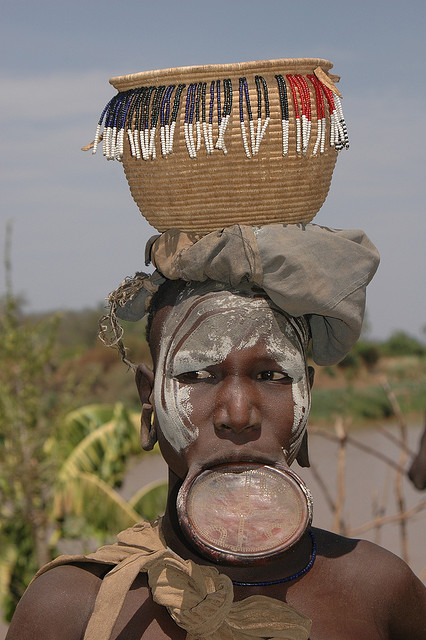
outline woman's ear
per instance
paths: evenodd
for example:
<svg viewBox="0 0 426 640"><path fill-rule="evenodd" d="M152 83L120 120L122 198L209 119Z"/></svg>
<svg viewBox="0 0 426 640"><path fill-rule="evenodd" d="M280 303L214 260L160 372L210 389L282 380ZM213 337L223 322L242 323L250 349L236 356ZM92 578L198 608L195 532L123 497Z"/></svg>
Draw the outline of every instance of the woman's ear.
<svg viewBox="0 0 426 640"><path fill-rule="evenodd" d="M154 407L152 403L152 395L154 383L154 374L152 370L144 364L140 364L137 368L135 380L142 406L141 419L141 445L144 450L152 450L157 440L156 428L154 416Z"/></svg>
<svg viewBox="0 0 426 640"><path fill-rule="evenodd" d="M313 386L315 373L315 369L311 366L308 366L308 377L310 388L314 387Z"/></svg>
<svg viewBox="0 0 426 640"><path fill-rule="evenodd" d="M300 467L310 467L309 455L308 446L308 433L306 429L299 449L296 459ZM308 375L309 385L311 389L314 381L315 370L312 366L308 366Z"/></svg>
<svg viewBox="0 0 426 640"><path fill-rule="evenodd" d="M308 450L308 434L306 429L305 431L302 440L296 459L300 467L310 467L309 455Z"/></svg>

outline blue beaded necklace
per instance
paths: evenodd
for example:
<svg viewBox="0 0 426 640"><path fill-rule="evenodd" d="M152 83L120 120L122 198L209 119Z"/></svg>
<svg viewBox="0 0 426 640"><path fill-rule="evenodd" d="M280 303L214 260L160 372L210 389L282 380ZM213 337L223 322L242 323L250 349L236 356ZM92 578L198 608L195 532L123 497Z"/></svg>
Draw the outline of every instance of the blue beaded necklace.
<svg viewBox="0 0 426 640"><path fill-rule="evenodd" d="M316 541L312 530L309 530L309 534L311 538L312 544L312 550L309 562L305 567L293 575L276 580L271 581L253 582L244 582L236 581L232 580L233 585L238 586L270 586L274 585L288 582L296 579L304 575L309 572L315 562L317 551L316 545Z"/></svg>

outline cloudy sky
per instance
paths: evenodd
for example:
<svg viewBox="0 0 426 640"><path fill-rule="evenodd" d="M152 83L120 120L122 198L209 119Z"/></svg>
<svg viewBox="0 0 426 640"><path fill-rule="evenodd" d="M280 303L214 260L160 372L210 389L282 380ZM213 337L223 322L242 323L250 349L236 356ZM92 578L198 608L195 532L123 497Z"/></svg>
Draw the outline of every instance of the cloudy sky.
<svg viewBox="0 0 426 640"><path fill-rule="evenodd" d="M1 193L0 247L3 253L6 220L13 221L13 280L15 292L25 294L29 310L80 308L97 305L124 277L142 268L145 241L155 232L142 218L131 197L120 165L79 150L92 139L100 110L115 92L107 81L112 76L165 67L287 57L321 57L334 61L334 72L342 76L340 86L352 147L340 155L329 197L314 222L336 227L364 229L381 251L382 263L368 293L368 315L374 337L384 338L397 328L421 337L426 320L425 289L425 114L426 110L425 45L426 2L418 0L299 1L257 0L154 0L91 1L87 0L2 0L0 33ZM0 265L0 292L4 291L4 268Z"/></svg>

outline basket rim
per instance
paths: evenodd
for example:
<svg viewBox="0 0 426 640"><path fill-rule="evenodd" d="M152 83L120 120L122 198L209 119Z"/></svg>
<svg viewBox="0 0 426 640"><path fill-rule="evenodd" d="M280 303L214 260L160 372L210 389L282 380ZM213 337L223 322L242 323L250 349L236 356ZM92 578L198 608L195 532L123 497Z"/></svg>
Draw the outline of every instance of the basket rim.
<svg viewBox="0 0 426 640"><path fill-rule="evenodd" d="M278 67L289 67L302 64L314 68L320 66L324 71L328 71L333 68L333 63L328 60L320 58L279 58L269 60L251 61L236 63L215 64L184 66L145 71L110 78L109 83L118 90L129 88L134 88L142 84L160 76L164 79L203 73L208 74L214 74L228 72L234 74L240 71L248 72L252 70L261 71L266 71Z"/></svg>

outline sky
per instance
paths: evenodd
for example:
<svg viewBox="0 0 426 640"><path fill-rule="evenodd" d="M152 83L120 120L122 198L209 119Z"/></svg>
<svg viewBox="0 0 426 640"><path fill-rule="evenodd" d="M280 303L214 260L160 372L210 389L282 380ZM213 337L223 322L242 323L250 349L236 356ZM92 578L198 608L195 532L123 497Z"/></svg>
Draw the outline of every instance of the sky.
<svg viewBox="0 0 426 640"><path fill-rule="evenodd" d="M80 150L93 139L99 112L116 91L107 83L111 76L167 67L293 57L318 57L334 61L333 72L341 76L340 87L351 143L350 150L340 153L328 198L313 222L337 228L362 228L381 252L381 265L367 292L367 311L371 337L384 340L397 328L425 340L426 311L425 294L426 253L425 190L426 37L426 2L416 0L401 2L374 0L345 1L201 0L109 1L1 0L0 53L0 249L3 254L6 223L12 221L12 280L15 293L25 296L28 312L95 307L127 276L144 268L144 245L156 231L143 219L131 197L121 165ZM0 268L0 294L6 289L3 259Z"/></svg>

